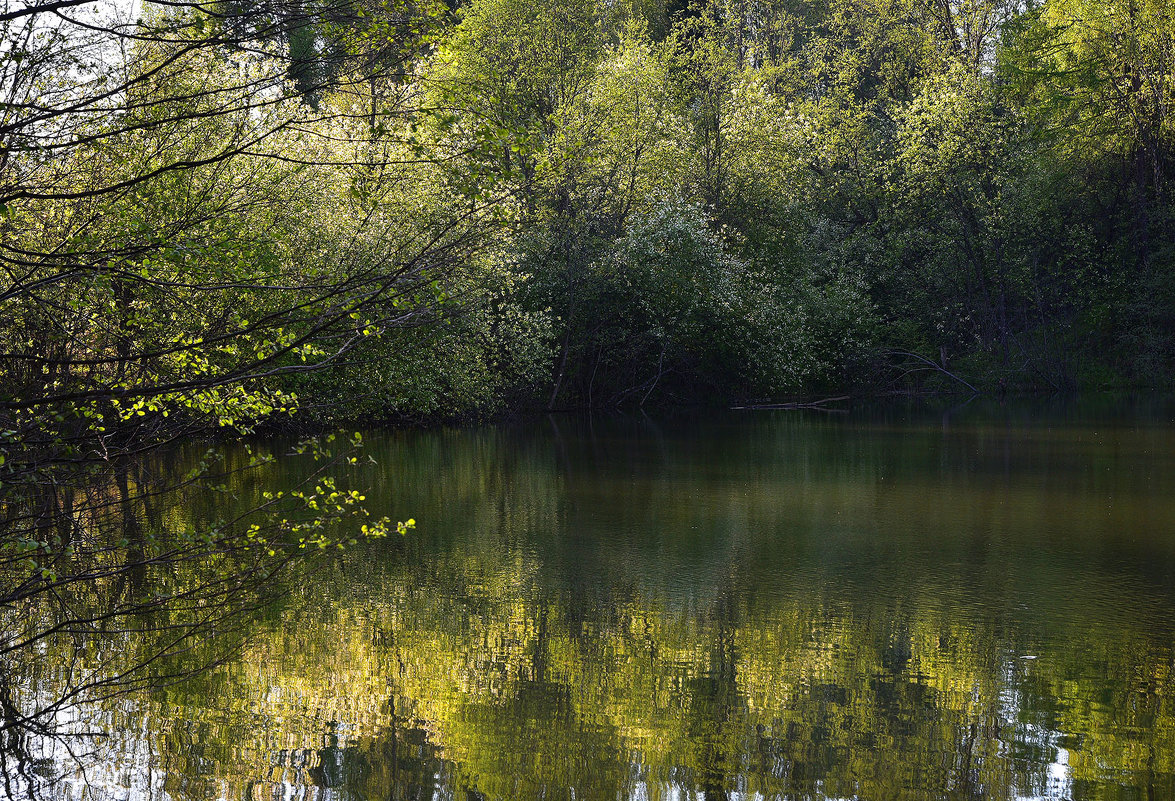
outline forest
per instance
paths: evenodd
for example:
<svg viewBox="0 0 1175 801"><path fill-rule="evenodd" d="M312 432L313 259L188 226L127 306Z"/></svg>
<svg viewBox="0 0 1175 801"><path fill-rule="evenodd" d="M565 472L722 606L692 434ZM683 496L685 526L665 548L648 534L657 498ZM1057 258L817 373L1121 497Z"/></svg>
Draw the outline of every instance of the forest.
<svg viewBox="0 0 1175 801"><path fill-rule="evenodd" d="M113 4L89 0L7 1L0 17L3 103L0 119L0 407L5 451L90 456L211 427L248 430L265 419L422 421L538 410L759 402L830 392L997 392L1164 385L1175 366L1175 235L1170 188L1175 138L1175 18L1165 0L698 0L399 2L366 0Z"/></svg>

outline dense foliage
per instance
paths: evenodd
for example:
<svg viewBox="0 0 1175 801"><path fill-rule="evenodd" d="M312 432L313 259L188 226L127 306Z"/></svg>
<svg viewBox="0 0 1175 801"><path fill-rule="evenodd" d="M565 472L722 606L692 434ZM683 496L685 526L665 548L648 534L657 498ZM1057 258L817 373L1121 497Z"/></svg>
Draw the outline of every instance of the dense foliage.
<svg viewBox="0 0 1175 801"><path fill-rule="evenodd" d="M458 5L331 0L295 3L146 4L136 10L101 0L7 0L0 15L0 513L0 603L107 568L70 561L78 551L107 552L96 521L202 476L131 482L119 458L197 431L249 432L265 419L430 418L518 409L750 400L831 389L1055 387L1168 380L1175 368L1175 228L1170 197L1175 19L1155 0L1108 6L1082 0L701 0L688 4L483 0ZM260 547L241 526L192 533L184 554ZM139 547L117 569L126 573L155 558ZM312 498L347 498L324 486Z"/></svg>
<svg viewBox="0 0 1175 801"><path fill-rule="evenodd" d="M479 0L461 4L343 0L291 3L150 4L135 10L102 0L6 0L0 21L0 513L6 524L0 563L29 567L14 587L54 570L79 516L63 486L109 485L108 466L155 443L214 428L246 433L266 419L434 418L505 410L751 400L850 387L863 390L1055 388L1168 381L1175 370L1175 236L1171 184L1175 131L1175 19L1159 0L1109 5L1081 0L697 0L693 3Z"/></svg>
<svg viewBox="0 0 1175 801"><path fill-rule="evenodd" d="M1163 2L872 0L709 0L683 4L484 0L461 4L144 5L139 20L123 19L118 4L7 3L2 16L4 104L0 140L3 413L7 440L84 457L189 425L243 425L302 406L322 416L432 417L510 408L725 401L851 386L876 390L925 386L1045 387L1160 382L1170 377L1175 343L1171 170L1175 25Z"/></svg>

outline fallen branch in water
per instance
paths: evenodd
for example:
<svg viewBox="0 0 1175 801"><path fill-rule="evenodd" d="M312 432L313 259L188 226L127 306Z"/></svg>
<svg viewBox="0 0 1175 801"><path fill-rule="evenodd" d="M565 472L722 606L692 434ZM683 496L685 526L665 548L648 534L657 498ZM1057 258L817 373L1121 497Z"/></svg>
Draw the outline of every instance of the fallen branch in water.
<svg viewBox="0 0 1175 801"><path fill-rule="evenodd" d="M835 413L848 413L845 409L826 408L825 404L849 400L851 396L836 396L808 402L790 402L755 404L730 407L734 410L770 410L774 409L795 410L807 409Z"/></svg>

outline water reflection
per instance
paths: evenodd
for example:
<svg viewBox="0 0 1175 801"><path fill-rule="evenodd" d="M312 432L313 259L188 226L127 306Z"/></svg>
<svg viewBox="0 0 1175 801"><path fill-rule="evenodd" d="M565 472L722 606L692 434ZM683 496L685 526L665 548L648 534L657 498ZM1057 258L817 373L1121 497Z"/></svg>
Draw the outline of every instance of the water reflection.
<svg viewBox="0 0 1175 801"><path fill-rule="evenodd" d="M73 760L54 743L27 746L9 793L18 796L21 771L45 774L36 798L428 799L1082 798L1175 797L1175 429L1160 414L1027 416L973 406L944 418L908 412L829 418L788 413L665 420L553 420L543 425L368 437L380 467L362 479L381 514L416 517L423 526L407 538L333 556L281 579L287 598L257 614L236 658L184 683L96 703L83 711L110 736L90 741L93 757ZM290 460L234 494L242 504L302 468ZM42 667L23 678L25 692L54 692L54 671Z"/></svg>

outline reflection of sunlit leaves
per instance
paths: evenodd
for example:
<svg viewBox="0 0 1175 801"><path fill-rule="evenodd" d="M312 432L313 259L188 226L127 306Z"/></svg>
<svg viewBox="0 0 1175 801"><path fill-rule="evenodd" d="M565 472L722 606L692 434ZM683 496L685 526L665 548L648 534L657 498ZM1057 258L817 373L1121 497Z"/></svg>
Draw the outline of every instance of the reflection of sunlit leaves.
<svg viewBox="0 0 1175 801"><path fill-rule="evenodd" d="M568 436L566 463L547 442L482 430L469 436L467 458L453 458L458 434L396 435L373 445L380 461L398 467L374 478L369 496L424 520L420 530L282 577L292 601L260 619L238 661L150 699L150 724L175 732L189 725L199 736L167 741L168 754L197 752L226 788L324 783L326 775L292 769L337 754L347 765L347 790L359 797L394 797L393 787L475 788L491 798L535 797L576 786L578 798L616 798L644 783L651 799L663 797L669 784L775 794L903 799L1042 796L1051 769L1085 785L1091 797L1113 797L1111 782L1169 788L1173 767L1165 745L1175 737L1170 644L1154 624L1169 602L1132 593L1130 579L1048 551L1050 514L1061 516L1065 544L1100 541L1099 523L1070 508L1067 488L1036 502L1025 493L972 490L956 476L923 472L893 488L879 479L929 452L925 441L866 443L784 425L735 444L734 460L712 465L686 443L658 442L664 458L632 479L597 469L600 456ZM1013 504L1039 539L1022 545L1011 538L978 539L975 518L1006 525ZM899 507L916 507L922 495L925 528L902 524ZM1024 610L1017 601L1066 598ZM657 532L644 538L626 533L626 525ZM699 490L681 477L706 475ZM685 512L673 505L691 492Z"/></svg>
<svg viewBox="0 0 1175 801"><path fill-rule="evenodd" d="M971 753L971 780L994 798L1010 788L1036 786L1042 780L1025 774L1001 755L1001 741L1017 734L998 730L998 702L1006 655L980 650L992 637L944 620L932 609L906 616L909 628L896 634L868 620L844 621L833 609L786 607L765 618L743 613L728 636L715 621L636 606L623 610L615 627L587 621L572 629L564 609L542 602L533 567L513 554L491 570L484 558L440 567L464 573L467 596L449 597L417 592L393 581L385 603L356 612L332 605L259 639L245 662L269 667L256 674L260 687L276 683L283 691L261 698L268 729L292 733L267 747L307 747L315 741L313 721L341 721L358 736L389 737L388 693L419 700L411 708L445 758L460 767L453 782L473 784L493 797L508 797L520 787L535 793L549 782L578 786L586 798L630 780L627 760L640 753L643 775L688 777L733 786L746 773L751 786L767 793L808 781L793 773L802 764L824 778L826 788L886 795L914 787L950 787L961 766L937 763L935 755ZM898 674L885 667L884 647L895 636L906 638L909 655ZM727 635L732 687L723 691L712 644ZM384 625L397 634L382 641L369 633ZM790 765L791 773L773 774L768 766ZM359 711L350 699L365 699L370 707Z"/></svg>

